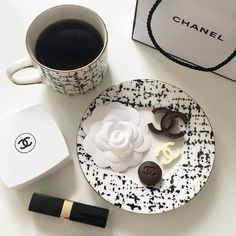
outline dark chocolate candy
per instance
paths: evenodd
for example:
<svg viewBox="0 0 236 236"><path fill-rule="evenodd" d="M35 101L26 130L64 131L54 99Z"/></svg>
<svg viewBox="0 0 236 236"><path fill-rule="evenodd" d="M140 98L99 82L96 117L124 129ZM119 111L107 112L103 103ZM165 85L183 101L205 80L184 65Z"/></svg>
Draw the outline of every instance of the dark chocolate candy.
<svg viewBox="0 0 236 236"><path fill-rule="evenodd" d="M153 114L164 112L164 113L168 113L169 111L169 109L165 107L157 107L159 108L155 108L152 110Z"/></svg>
<svg viewBox="0 0 236 236"><path fill-rule="evenodd" d="M160 130L156 128L155 127L153 124L154 123L149 123L148 126L151 131L156 134L161 134L165 131L161 130Z"/></svg>
<svg viewBox="0 0 236 236"><path fill-rule="evenodd" d="M162 171L160 167L154 162L150 161L146 161L139 166L138 173L140 180L143 184L149 185L153 185L155 184L161 179L162 175Z"/></svg>
<svg viewBox="0 0 236 236"><path fill-rule="evenodd" d="M172 111L167 108L163 107L159 107L152 110L155 116L158 113L163 113L164 111L165 115L162 117L161 122L161 129L156 129L153 123L149 123L148 126L151 131L156 134L162 134L170 138L179 138L183 136L184 136L185 132L183 131L182 131L178 133L172 133L171 131L174 127L176 123L175 120L175 118L181 118L185 124L186 123L189 121L188 117L184 114L178 111Z"/></svg>
<svg viewBox="0 0 236 236"><path fill-rule="evenodd" d="M165 133L169 131L173 128L174 128L174 127L176 123L175 118L172 114L173 113L169 112L167 113L162 117L161 122L161 130L165 132Z"/></svg>
<svg viewBox="0 0 236 236"><path fill-rule="evenodd" d="M153 110L151 111L155 114L154 115L160 112L165 112L165 115L162 117L161 122L161 128L160 130L154 127L153 123L149 123L148 126L151 131L156 134L164 134L173 128L175 124L175 118L168 109L164 107L160 107Z"/></svg>

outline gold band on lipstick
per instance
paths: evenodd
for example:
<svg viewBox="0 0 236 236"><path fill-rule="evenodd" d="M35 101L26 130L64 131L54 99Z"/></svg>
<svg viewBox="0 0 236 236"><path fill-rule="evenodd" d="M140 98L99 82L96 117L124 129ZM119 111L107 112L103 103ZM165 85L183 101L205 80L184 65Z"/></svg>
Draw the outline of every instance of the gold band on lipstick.
<svg viewBox="0 0 236 236"><path fill-rule="evenodd" d="M68 200L64 200L63 206L61 211L60 218L67 219L71 218L70 217L71 212L73 204L73 202Z"/></svg>

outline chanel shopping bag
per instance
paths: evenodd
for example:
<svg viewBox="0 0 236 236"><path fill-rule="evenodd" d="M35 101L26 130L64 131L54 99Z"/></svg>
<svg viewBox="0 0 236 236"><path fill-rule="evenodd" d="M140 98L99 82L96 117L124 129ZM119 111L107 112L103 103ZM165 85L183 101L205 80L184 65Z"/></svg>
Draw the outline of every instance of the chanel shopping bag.
<svg viewBox="0 0 236 236"><path fill-rule="evenodd" d="M133 32L132 38L143 43L156 48L165 56L169 59L181 65L197 70L214 72L218 74L236 81L236 0L137 0Z"/></svg>

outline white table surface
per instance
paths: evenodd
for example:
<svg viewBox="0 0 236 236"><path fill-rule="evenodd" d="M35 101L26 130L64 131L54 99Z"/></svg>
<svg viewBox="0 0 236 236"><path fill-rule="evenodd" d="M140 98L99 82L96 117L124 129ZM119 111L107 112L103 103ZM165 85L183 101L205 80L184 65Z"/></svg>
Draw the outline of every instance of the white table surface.
<svg viewBox="0 0 236 236"><path fill-rule="evenodd" d="M213 74L194 71L175 64L166 59L153 49L132 40L131 36L135 6L135 0L77 0L71 1L63 0L36 0L32 1L24 0L0 0L0 27L1 31L0 42L0 120L14 112L23 108L40 103L45 105L56 119L67 141L73 161L65 167L54 174L20 191L8 190L0 181L0 236L16 236L66 235L75 236L79 235L128 236L155 235L194 236L205 235L209 236L236 235L235 219L236 203L236 157L235 153L236 131L235 123L236 119L236 83ZM201 192L188 204L169 213L148 216L133 214L121 210L107 203L93 191L83 176L78 163L75 149L77 129L84 111L91 101L102 91L114 83L139 78L156 79L171 83L181 88L197 100L207 114L213 127L216 141L216 155L215 164L210 178ZM44 85L15 86L7 78L5 72L8 65L15 60L27 56L24 40L27 28L36 15L49 7L64 3L73 3L89 7L99 13L107 25L109 36L109 44L108 53L109 69L105 81L97 87L95 91L83 96L70 96L60 95ZM33 192L40 192L85 203L110 208L110 213L106 229L91 226L34 213L27 211L30 198ZM6 153L1 153L1 158L7 158Z"/></svg>

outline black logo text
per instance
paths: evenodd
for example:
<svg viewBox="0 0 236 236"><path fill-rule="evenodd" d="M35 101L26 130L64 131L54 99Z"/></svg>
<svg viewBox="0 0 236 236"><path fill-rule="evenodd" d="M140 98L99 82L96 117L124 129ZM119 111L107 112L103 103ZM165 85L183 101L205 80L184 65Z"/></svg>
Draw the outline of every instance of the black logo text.
<svg viewBox="0 0 236 236"><path fill-rule="evenodd" d="M16 139L15 142L15 147L18 152L23 153L27 153L33 150L36 144L36 142L35 138L32 134L28 133L24 133L20 134Z"/></svg>
<svg viewBox="0 0 236 236"><path fill-rule="evenodd" d="M172 18L174 22L179 23L181 25L188 27L188 28L204 34L216 39L220 41L224 41L222 34L220 34L211 30L207 29L206 27L200 26L187 20L183 19L179 18L181 17L175 16Z"/></svg>

